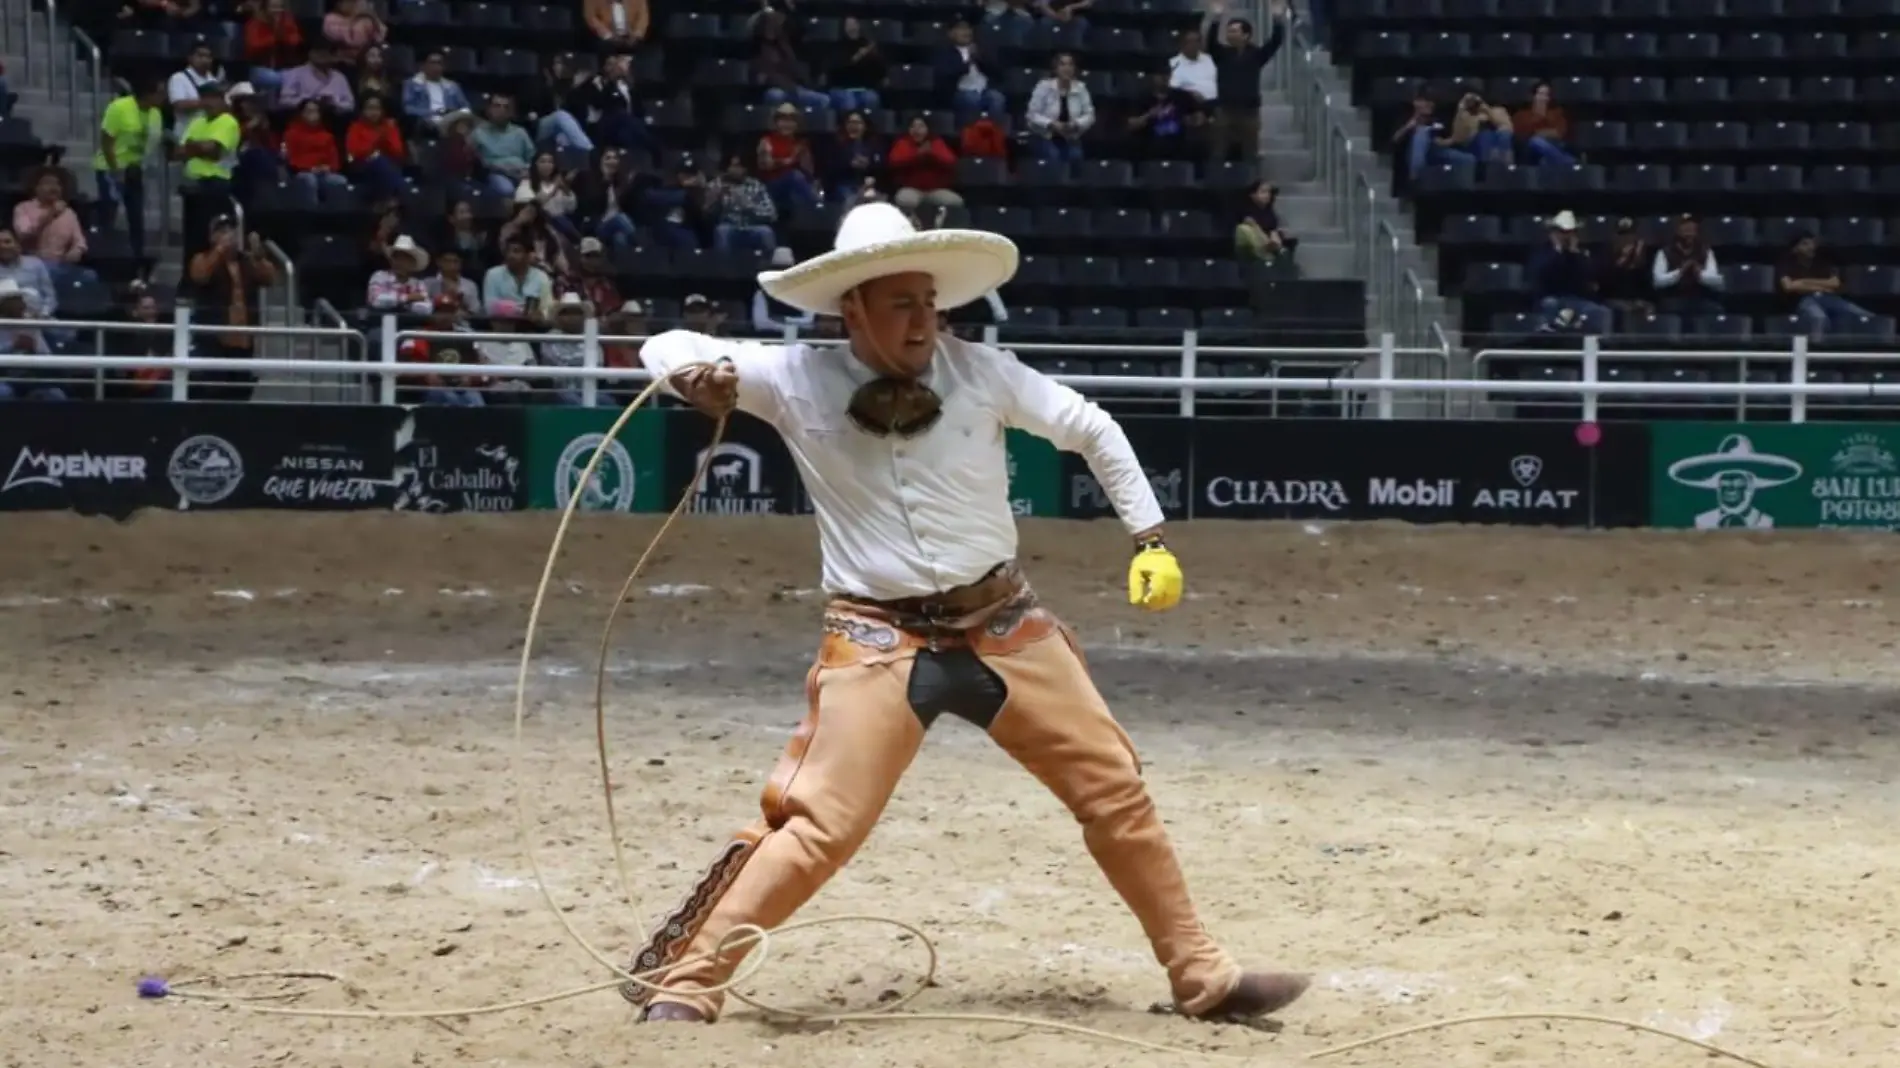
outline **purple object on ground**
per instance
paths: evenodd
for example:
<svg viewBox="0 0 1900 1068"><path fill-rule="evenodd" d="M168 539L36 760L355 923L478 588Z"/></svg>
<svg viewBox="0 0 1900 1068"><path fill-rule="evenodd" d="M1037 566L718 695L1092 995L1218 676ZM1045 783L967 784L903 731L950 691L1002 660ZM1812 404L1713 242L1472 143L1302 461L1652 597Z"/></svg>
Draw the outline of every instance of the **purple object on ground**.
<svg viewBox="0 0 1900 1068"><path fill-rule="evenodd" d="M137 987L140 998L154 999L163 998L169 995L170 991L168 985L163 979L155 977L145 977L140 980Z"/></svg>

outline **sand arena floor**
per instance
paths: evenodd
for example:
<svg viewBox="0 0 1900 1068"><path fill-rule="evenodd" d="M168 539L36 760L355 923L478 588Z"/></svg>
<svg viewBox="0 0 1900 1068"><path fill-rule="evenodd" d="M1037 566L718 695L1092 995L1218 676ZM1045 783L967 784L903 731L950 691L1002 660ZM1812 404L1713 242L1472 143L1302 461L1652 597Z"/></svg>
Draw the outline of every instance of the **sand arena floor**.
<svg viewBox="0 0 1900 1068"><path fill-rule="evenodd" d="M1091 647L1101 685L1137 741L1209 923L1244 960L1313 969L1321 982L1275 1034L1148 1015L1166 988L1135 927L1093 869L1065 812L970 727L940 724L865 851L806 913L887 912L922 923L942 944L942 979L920 1008L1032 1013L1291 1065L1302 1051L1438 1016L1545 1007L1605 1012L1708 1036L1782 1067L1900 1064L1900 716L1894 704L1897 544L1890 537L1604 534L1197 523L1175 535L1196 596L1172 616L1138 617L1118 603L1124 545L1112 526L1035 522L1024 533L1030 574ZM553 517L222 515L106 521L10 514L0 564L0 980L0 1064L11 1066L804 1065L1090 1067L1188 1062L1013 1028L921 1024L787 1030L740 1010L716 1028L638 1028L613 994L445 1026L278 1019L133 998L137 976L305 967L343 971L365 992L324 991L306 1004L395 1008L478 1005L598 979L539 903L516 847L509 780L512 665ZM653 570L615 650L610 700L620 808L647 908L670 906L728 831L754 811L757 786L801 712L801 671L814 636L815 539L796 519L688 523ZM647 922L617 902L594 775L588 671L605 604L654 524L623 517L581 524L552 603L526 762L553 890L585 933L619 953ZM1710 1063L1694 1051L1618 1031L1501 1024L1412 1040L1333 1062L1387 1068L1561 1065L1669 1068ZM902 985L919 956L880 930L828 930L787 944L762 981L773 999L812 1008L865 1004Z"/></svg>

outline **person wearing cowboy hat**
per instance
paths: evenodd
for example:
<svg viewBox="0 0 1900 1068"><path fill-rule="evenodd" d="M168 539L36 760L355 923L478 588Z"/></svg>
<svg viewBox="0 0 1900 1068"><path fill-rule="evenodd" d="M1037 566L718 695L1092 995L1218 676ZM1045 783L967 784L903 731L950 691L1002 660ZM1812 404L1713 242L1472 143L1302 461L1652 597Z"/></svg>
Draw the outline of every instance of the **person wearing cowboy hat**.
<svg viewBox="0 0 1900 1068"><path fill-rule="evenodd" d="M28 368L0 368L0 402L21 399L55 401L66 401L69 397L61 384L71 372L39 371ZM51 351L42 332L36 329L16 329L0 335L0 347L9 354L24 355L50 355ZM29 293L12 279L0 279L0 319L21 320L32 318L27 306Z"/></svg>
<svg viewBox="0 0 1900 1068"><path fill-rule="evenodd" d="M1756 451L1750 438L1741 434L1731 434L1724 438L1713 453L1687 457L1672 463L1667 470L1668 477L1680 485L1714 490L1717 507L1695 515L1693 524L1696 529L1771 529L1775 526L1773 517L1756 506L1754 501L1757 491L1789 484L1803 475L1803 466L1791 458Z"/></svg>
<svg viewBox="0 0 1900 1068"><path fill-rule="evenodd" d="M432 301L428 287L422 276L430 263L430 256L410 235L400 235L388 246L387 257L388 266L373 273L368 281L367 302L369 309L379 313L407 313L425 315L431 313Z"/></svg>
<svg viewBox="0 0 1900 1068"><path fill-rule="evenodd" d="M1533 251L1526 269L1527 280L1547 330L1581 328L1597 334L1608 333L1611 322L1611 312L1592 297L1596 288L1597 268L1595 261L1583 248L1579 239L1577 218L1570 210L1564 210L1551 217L1547 224L1549 238Z"/></svg>
<svg viewBox="0 0 1900 1068"><path fill-rule="evenodd" d="M953 228L921 232L892 204L866 204L844 215L832 252L758 276L768 296L807 313L844 319L844 348L726 341L675 329L647 341L642 359L675 395L712 416L741 410L775 427L789 446L816 512L826 603L822 644L808 687L810 711L791 744L765 791L762 818L736 835L700 883L636 953L629 971L652 974L663 994L629 983L621 991L651 1021L710 1021L720 1013L724 985L750 947L717 952L740 927L778 928L840 869L869 835L934 718L946 712L974 723L1057 795L1079 821L1090 853L1141 923L1184 1016L1206 1019L1255 1016L1280 1010L1306 991L1306 976L1243 970L1202 926L1169 838L1140 775L1139 758L1095 687L1069 630L1032 594L1019 565L1004 430L1018 427L1084 456L1130 533L1129 601L1145 611L1167 610L1182 597L1182 571L1162 538L1163 511L1124 432L1100 407L1005 351L941 335L937 314L972 303L1012 279L1019 262L1017 246L1001 235Z"/></svg>

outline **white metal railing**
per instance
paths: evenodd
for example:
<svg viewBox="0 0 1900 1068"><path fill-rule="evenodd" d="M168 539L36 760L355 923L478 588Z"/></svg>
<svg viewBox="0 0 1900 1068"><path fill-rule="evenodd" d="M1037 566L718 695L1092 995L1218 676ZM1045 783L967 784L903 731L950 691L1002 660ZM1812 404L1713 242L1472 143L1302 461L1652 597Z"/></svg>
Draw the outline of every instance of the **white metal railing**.
<svg viewBox="0 0 1900 1068"><path fill-rule="evenodd" d="M1472 355L1473 378L1482 373L1487 363L1508 359L1532 360L1547 364L1575 357L1579 362L1579 379L1561 383L1563 395L1582 398L1583 420L1597 421L1601 398L1615 396L1639 399L1668 396L1718 400L1734 399L1736 421L1745 420L1749 397L1787 398L1789 421L1805 424L1809 397L1852 399L1900 398L1900 383L1831 383L1810 381L1812 361L1835 363L1884 363L1900 365L1900 352L1813 351L1807 336L1793 337L1788 351L1646 350L1611 350L1605 353L1597 336L1585 336L1580 350L1548 349L1485 349ZM1601 362L1606 358L1614 362L1712 362L1737 364L1737 380L1730 382L1632 382L1604 381ZM1788 365L1788 383L1753 383L1745 381L1750 363ZM1496 392L1537 392L1511 389Z"/></svg>

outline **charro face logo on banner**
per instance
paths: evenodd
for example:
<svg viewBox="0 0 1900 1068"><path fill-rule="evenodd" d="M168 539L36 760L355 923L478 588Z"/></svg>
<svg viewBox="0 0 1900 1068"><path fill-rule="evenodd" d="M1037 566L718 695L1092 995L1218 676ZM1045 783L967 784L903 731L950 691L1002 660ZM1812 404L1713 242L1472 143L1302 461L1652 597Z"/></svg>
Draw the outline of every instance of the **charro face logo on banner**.
<svg viewBox="0 0 1900 1068"><path fill-rule="evenodd" d="M623 443L617 440L610 444L586 487L580 487L581 479L606 438L603 433L587 433L572 439L561 453L554 469L556 506L565 510L578 488L581 498L578 511L627 511L632 508L637 490L637 471L631 455Z"/></svg>
<svg viewBox="0 0 1900 1068"><path fill-rule="evenodd" d="M1669 464L1668 477L1679 485L1712 491L1714 506L1695 515L1693 525L1698 529L1767 529L1775 526L1774 515L1757 505L1756 494L1797 481L1804 473L1802 465L1791 458L1757 451L1748 435L1734 434L1725 437L1714 452L1686 457Z"/></svg>
<svg viewBox="0 0 1900 1068"><path fill-rule="evenodd" d="M218 504L236 492L244 477L243 456L232 443L216 435L200 434L186 439L174 449L167 464L167 478L178 497L178 508L187 509L193 505L206 506Z"/></svg>
<svg viewBox="0 0 1900 1068"><path fill-rule="evenodd" d="M146 457L135 455L103 454L84 451L64 453L42 451L27 445L19 450L0 489L0 494L31 485L63 490L75 483L109 483L144 482L147 477Z"/></svg>
<svg viewBox="0 0 1900 1068"><path fill-rule="evenodd" d="M1509 460L1508 473L1515 486L1483 486L1477 492L1472 503L1472 508L1528 511L1566 511L1576 507L1583 495L1583 490L1539 484L1545 469L1543 457L1524 453Z"/></svg>
<svg viewBox="0 0 1900 1068"><path fill-rule="evenodd" d="M765 484L764 461L759 451L738 442L724 441L709 451L701 449L694 458L695 471L703 464L706 470L696 485L691 510L697 513L733 515L773 514L777 512L777 489Z"/></svg>

